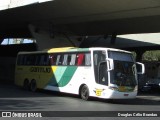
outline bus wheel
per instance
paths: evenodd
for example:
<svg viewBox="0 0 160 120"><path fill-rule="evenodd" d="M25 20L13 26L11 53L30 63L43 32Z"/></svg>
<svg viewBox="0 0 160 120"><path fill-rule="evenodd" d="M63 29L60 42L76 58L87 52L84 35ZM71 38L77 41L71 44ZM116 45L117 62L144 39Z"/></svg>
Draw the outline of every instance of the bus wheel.
<svg viewBox="0 0 160 120"><path fill-rule="evenodd" d="M89 90L87 86L88 85L83 85L80 91L80 95L83 100L88 100L89 96Z"/></svg>
<svg viewBox="0 0 160 120"><path fill-rule="evenodd" d="M37 88L36 80L32 80L30 84L30 89L33 93L34 92L38 89Z"/></svg>
<svg viewBox="0 0 160 120"><path fill-rule="evenodd" d="M27 79L25 79L23 83L23 89L25 90L29 90L29 80Z"/></svg>

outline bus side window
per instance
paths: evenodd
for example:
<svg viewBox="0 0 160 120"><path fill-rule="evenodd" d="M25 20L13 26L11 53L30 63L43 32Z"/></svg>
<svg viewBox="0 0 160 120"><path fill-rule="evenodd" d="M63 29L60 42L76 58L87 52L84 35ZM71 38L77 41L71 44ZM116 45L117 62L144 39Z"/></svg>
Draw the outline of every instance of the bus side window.
<svg viewBox="0 0 160 120"><path fill-rule="evenodd" d="M48 54L44 54L40 56L40 61L39 65L45 66L49 65L49 58Z"/></svg>
<svg viewBox="0 0 160 120"><path fill-rule="evenodd" d="M71 56L72 58L71 54L64 54L63 65L71 65Z"/></svg>
<svg viewBox="0 0 160 120"><path fill-rule="evenodd" d="M24 55L23 60L23 65L27 65L27 55Z"/></svg>
<svg viewBox="0 0 160 120"><path fill-rule="evenodd" d="M29 62L30 60L29 65L35 65L36 56L35 55L31 55L29 58Z"/></svg>
<svg viewBox="0 0 160 120"><path fill-rule="evenodd" d="M40 55L36 55L36 58L35 65L40 65L40 57L41 59Z"/></svg>
<svg viewBox="0 0 160 120"><path fill-rule="evenodd" d="M62 61L63 57L62 54L60 55L61 54L57 55L56 65L62 65Z"/></svg>
<svg viewBox="0 0 160 120"><path fill-rule="evenodd" d="M18 55L17 65L23 65L23 55Z"/></svg>
<svg viewBox="0 0 160 120"><path fill-rule="evenodd" d="M106 62L102 62L101 64L100 62L99 69L99 83L104 85L108 85L108 76L107 67L107 63Z"/></svg>
<svg viewBox="0 0 160 120"><path fill-rule="evenodd" d="M49 55L50 60L50 64L53 65L54 65L54 57L56 57L52 54L53 55Z"/></svg>
<svg viewBox="0 0 160 120"><path fill-rule="evenodd" d="M26 65L30 65L30 56L28 55L26 55Z"/></svg>
<svg viewBox="0 0 160 120"><path fill-rule="evenodd" d="M71 59L69 64L71 65L75 65L76 59L76 54L71 54Z"/></svg>
<svg viewBox="0 0 160 120"><path fill-rule="evenodd" d="M97 67L98 63L98 54L94 54L94 63Z"/></svg>
<svg viewBox="0 0 160 120"><path fill-rule="evenodd" d="M86 53L85 56L85 64L86 66L90 66L91 64L91 54L90 53Z"/></svg>
<svg viewBox="0 0 160 120"><path fill-rule="evenodd" d="M49 59L49 55L47 54L44 55L44 60L43 65L47 66L50 65Z"/></svg>
<svg viewBox="0 0 160 120"><path fill-rule="evenodd" d="M64 57L62 65L68 65L68 54L64 54Z"/></svg>
<svg viewBox="0 0 160 120"><path fill-rule="evenodd" d="M70 54L68 54L67 63L67 65L71 65L71 59L72 55Z"/></svg>
<svg viewBox="0 0 160 120"><path fill-rule="evenodd" d="M84 59L84 55L85 54L81 53L77 55L77 65L79 66L83 65Z"/></svg>
<svg viewBox="0 0 160 120"><path fill-rule="evenodd" d="M96 82L101 84L108 81L105 79L109 79L105 76L104 77L104 74L102 74L102 70L103 72L105 68L104 68L106 63L104 62L105 60L106 55L105 57L105 51L94 51L93 55L94 59L93 57L94 64L94 68L95 78Z"/></svg>
<svg viewBox="0 0 160 120"><path fill-rule="evenodd" d="M57 57L59 55L55 54L51 54L53 55L50 55L50 61L51 65L56 65Z"/></svg>
<svg viewBox="0 0 160 120"><path fill-rule="evenodd" d="M40 58L39 65L44 65L44 58L45 56L44 55L40 55Z"/></svg>

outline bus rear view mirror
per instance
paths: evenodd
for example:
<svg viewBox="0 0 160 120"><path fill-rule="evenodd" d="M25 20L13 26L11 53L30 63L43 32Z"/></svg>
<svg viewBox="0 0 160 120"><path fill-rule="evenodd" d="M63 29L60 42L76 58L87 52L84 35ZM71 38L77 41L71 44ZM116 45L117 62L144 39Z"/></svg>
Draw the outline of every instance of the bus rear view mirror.
<svg viewBox="0 0 160 120"><path fill-rule="evenodd" d="M145 72L145 67L143 63L137 62L136 61L137 74L144 74Z"/></svg>
<svg viewBox="0 0 160 120"><path fill-rule="evenodd" d="M113 59L109 58L106 59L107 63L107 70L110 71L114 69L114 66Z"/></svg>

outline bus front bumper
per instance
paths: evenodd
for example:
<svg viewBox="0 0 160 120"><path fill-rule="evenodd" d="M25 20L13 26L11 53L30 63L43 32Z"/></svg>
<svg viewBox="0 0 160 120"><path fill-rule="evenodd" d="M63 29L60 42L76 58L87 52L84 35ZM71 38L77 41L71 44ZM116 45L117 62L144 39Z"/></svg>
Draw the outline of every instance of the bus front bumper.
<svg viewBox="0 0 160 120"><path fill-rule="evenodd" d="M111 90L113 91L105 92L104 92L102 96L104 97L102 98L111 99L135 99L137 95L137 91L129 92L122 92Z"/></svg>

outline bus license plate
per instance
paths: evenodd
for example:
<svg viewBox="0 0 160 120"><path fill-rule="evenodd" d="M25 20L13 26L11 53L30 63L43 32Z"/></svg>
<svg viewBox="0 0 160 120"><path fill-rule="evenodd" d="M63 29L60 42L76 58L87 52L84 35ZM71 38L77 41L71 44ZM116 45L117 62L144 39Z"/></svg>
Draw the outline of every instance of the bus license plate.
<svg viewBox="0 0 160 120"><path fill-rule="evenodd" d="M124 96L128 96L130 94L124 94Z"/></svg>

